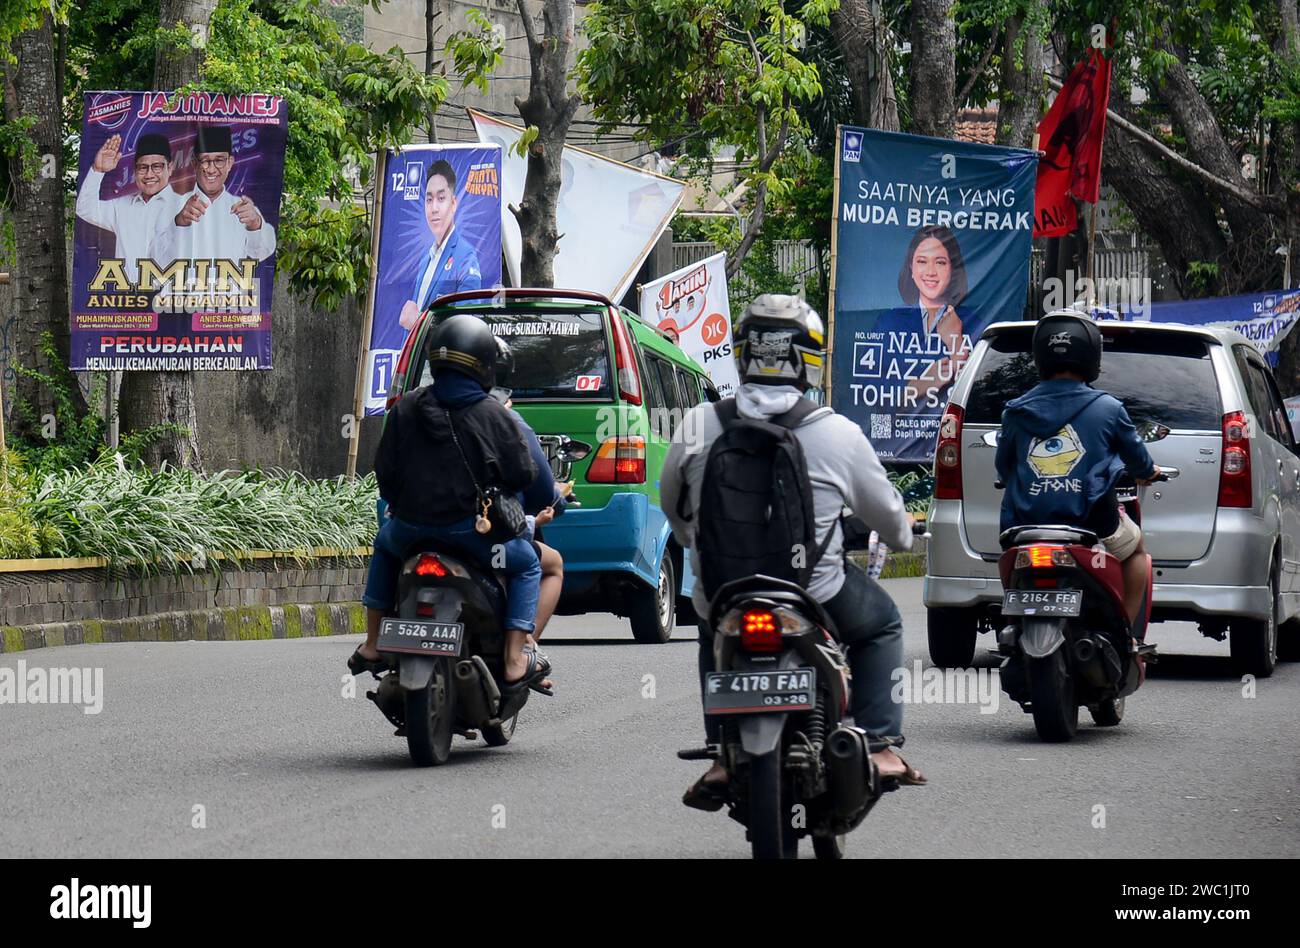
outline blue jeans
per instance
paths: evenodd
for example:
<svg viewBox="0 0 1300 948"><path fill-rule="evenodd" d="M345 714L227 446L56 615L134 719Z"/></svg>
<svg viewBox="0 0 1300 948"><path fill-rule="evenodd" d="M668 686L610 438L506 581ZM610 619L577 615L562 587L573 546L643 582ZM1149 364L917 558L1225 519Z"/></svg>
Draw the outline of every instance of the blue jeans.
<svg viewBox="0 0 1300 948"><path fill-rule="evenodd" d="M834 623L840 641L845 648L852 675L850 709L853 722L869 734L872 753L889 746L902 746L902 704L892 700L894 673L902 664L902 621L898 609L885 589L853 563L846 563L844 584L838 593L822 605ZM698 661L702 690L707 673L714 671L713 634L705 622L699 622L700 633ZM705 717L706 740L710 743L720 743L722 722L716 717Z"/></svg>
<svg viewBox="0 0 1300 948"><path fill-rule="evenodd" d="M475 517L471 516L455 523L435 526L413 524L394 517L385 522L377 534L363 601L366 607L387 612L394 608L403 560L412 545L423 542L443 540L478 556L480 567L491 568L495 545L474 530ZM515 539L504 544L504 571L507 582L506 628L531 633L534 629L542 571L536 550L527 539Z"/></svg>

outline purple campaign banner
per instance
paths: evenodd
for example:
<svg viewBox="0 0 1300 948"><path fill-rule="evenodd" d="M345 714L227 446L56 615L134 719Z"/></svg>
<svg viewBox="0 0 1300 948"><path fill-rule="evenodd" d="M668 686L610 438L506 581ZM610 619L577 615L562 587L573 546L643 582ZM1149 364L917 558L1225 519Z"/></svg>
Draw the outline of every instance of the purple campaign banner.
<svg viewBox="0 0 1300 948"><path fill-rule="evenodd" d="M380 226L373 322L368 345L365 414L382 414L398 358L412 325L437 297L453 292L501 286L501 151L498 145L465 144L443 145L415 145L387 153Z"/></svg>
<svg viewBox="0 0 1300 948"><path fill-rule="evenodd" d="M271 311L287 129L287 104L281 97L259 94L150 92L89 92L85 97L75 211L71 312L72 369L79 370L176 371L271 369Z"/></svg>

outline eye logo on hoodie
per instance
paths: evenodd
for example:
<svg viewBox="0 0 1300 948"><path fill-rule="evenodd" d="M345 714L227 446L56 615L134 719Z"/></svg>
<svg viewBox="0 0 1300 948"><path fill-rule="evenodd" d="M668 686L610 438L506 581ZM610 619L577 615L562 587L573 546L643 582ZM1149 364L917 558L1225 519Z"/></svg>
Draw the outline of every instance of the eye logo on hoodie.
<svg viewBox="0 0 1300 948"><path fill-rule="evenodd" d="M1027 458L1028 463L1039 477L1064 477L1072 472L1086 452L1077 434L1071 425L1067 425L1054 435L1044 438L1035 439L1031 442Z"/></svg>

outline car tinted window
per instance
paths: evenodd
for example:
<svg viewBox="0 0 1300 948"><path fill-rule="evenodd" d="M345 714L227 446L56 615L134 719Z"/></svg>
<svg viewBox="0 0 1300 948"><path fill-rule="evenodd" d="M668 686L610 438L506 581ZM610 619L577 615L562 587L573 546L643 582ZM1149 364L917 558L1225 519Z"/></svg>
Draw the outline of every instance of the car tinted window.
<svg viewBox="0 0 1300 948"><path fill-rule="evenodd" d="M676 370L683 401L684 410L688 410L702 400L699 386L693 374L679 366Z"/></svg>
<svg viewBox="0 0 1300 948"><path fill-rule="evenodd" d="M1250 346L1236 346L1234 353L1246 384L1249 401L1258 423L1269 436L1290 447L1289 426L1281 399L1275 397L1268 373L1262 361Z"/></svg>
<svg viewBox="0 0 1300 948"><path fill-rule="evenodd" d="M1219 430L1222 424L1221 401L1207 342L1197 337L1151 332L1122 332L1105 338L1101 374L1093 387L1109 392L1123 403L1135 424L1153 420L1174 429ZM1039 380L1031 353L1032 327L1001 332L992 338L981 362L965 407L965 422L972 424L999 424L1005 403L1028 392Z"/></svg>
<svg viewBox="0 0 1300 948"><path fill-rule="evenodd" d="M652 427L664 437L670 438L676 430L676 421L680 419L683 412L682 396L675 377L673 365L660 357L647 353L647 361L652 373L656 375L663 398L664 411L652 414Z"/></svg>

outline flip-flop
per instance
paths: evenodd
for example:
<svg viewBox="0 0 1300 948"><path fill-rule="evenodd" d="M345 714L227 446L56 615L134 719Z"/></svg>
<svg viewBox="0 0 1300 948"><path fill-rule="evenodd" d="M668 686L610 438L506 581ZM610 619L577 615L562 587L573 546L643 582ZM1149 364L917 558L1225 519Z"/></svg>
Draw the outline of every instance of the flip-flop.
<svg viewBox="0 0 1300 948"><path fill-rule="evenodd" d="M883 792L895 790L903 786L925 786L929 781L922 775L920 771L910 765L901 756L897 755L906 768L905 772L901 774L881 774L880 779Z"/></svg>
<svg viewBox="0 0 1300 948"><path fill-rule="evenodd" d="M686 806L708 812L715 812L721 809L729 800L729 781L706 781L705 776L701 776L684 794L682 801Z"/></svg>
<svg viewBox="0 0 1300 948"><path fill-rule="evenodd" d="M354 676L362 674L368 671L374 673L382 671L388 667L387 659L382 654L376 659L368 659L360 653L360 645L347 660L347 667Z"/></svg>

